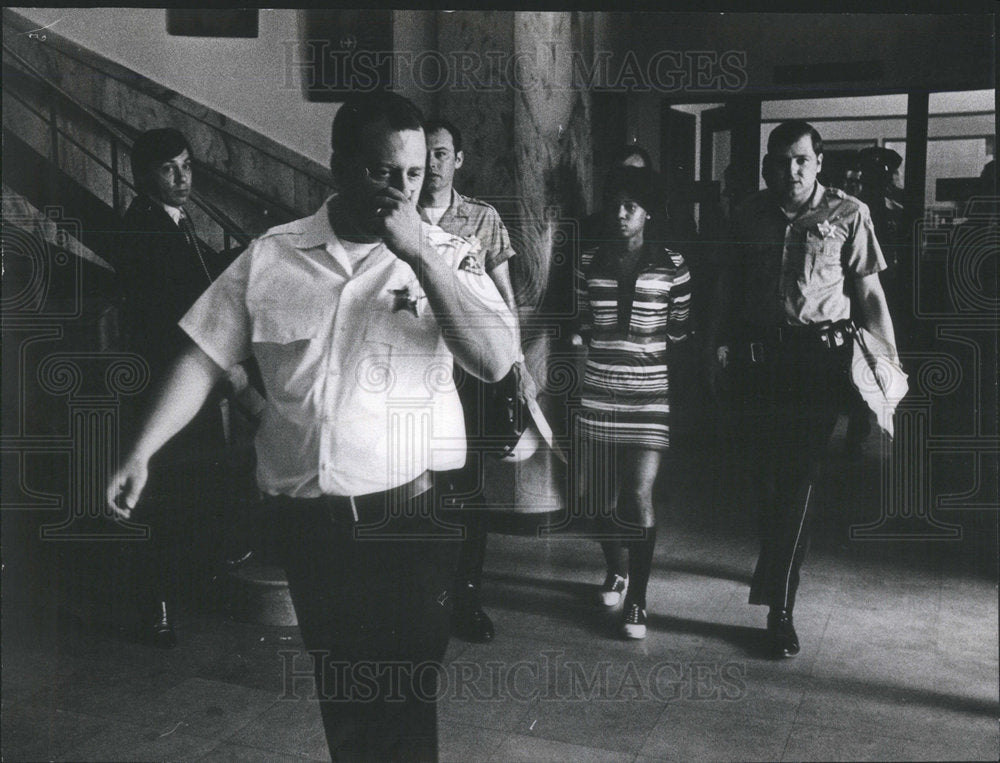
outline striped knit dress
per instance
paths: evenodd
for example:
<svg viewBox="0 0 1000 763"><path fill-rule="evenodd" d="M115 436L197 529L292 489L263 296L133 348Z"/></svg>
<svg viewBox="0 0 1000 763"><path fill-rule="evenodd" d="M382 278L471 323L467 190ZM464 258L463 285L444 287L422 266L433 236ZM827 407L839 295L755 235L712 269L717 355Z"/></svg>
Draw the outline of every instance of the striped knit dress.
<svg viewBox="0 0 1000 763"><path fill-rule="evenodd" d="M579 422L579 434L584 438L607 443L663 450L669 447L669 401L668 344L684 340L687 335L691 296L689 271L682 256L659 245L646 243L637 262L637 275L631 312L625 326L619 322L619 285L616 275L616 252L610 247L597 247L583 253L577 277L578 303L581 319L580 333L589 347L582 389L582 410Z"/></svg>

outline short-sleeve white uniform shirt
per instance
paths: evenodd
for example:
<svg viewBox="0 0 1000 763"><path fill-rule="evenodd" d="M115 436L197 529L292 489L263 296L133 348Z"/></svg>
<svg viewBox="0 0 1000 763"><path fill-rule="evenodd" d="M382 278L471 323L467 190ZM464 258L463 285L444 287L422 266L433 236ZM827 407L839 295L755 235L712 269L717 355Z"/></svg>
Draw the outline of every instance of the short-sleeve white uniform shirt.
<svg viewBox="0 0 1000 763"><path fill-rule="evenodd" d="M428 470L451 470L464 465L466 445L462 409L452 376L453 357L413 270L380 243L358 262L353 262L332 230L325 205L315 215L272 229L257 239L199 299L179 324L219 366L226 368L253 355L259 364L268 400L256 438L258 486L267 494L297 497L367 494L405 484ZM474 309L501 315L512 333L515 321L490 279L469 258L469 242L422 222L422 236L450 261L460 287L473 297Z"/></svg>

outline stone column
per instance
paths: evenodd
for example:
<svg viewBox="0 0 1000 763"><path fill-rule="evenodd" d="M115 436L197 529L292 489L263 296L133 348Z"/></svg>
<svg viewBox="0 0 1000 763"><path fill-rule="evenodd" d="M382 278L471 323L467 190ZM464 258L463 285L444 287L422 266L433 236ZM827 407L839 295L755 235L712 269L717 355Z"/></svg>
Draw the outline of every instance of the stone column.
<svg viewBox="0 0 1000 763"><path fill-rule="evenodd" d="M437 14L437 47L449 72L448 85L437 92L438 114L454 122L463 132L465 163L456 178L456 188L464 194L483 199L495 205L503 216L506 203L515 194L514 167L512 155L513 93L509 85L507 74L514 44L513 37L514 13L509 11L442 11Z"/></svg>
<svg viewBox="0 0 1000 763"><path fill-rule="evenodd" d="M568 396L578 389L576 367L568 350L567 334L574 321L574 263L578 260L579 227L585 218L593 180L590 91L575 80L574 67L584 61L589 68L593 52L593 33L590 13L516 12L514 21L513 92L513 145L515 196L520 210L511 231L519 255L513 261L513 277L518 292L526 365L547 393L539 400L558 435L569 435L571 412L567 409Z"/></svg>
<svg viewBox="0 0 1000 763"><path fill-rule="evenodd" d="M463 128L465 163L457 178L458 189L494 204L507 226L516 255L511 261L511 275L518 301L523 349L528 367L543 392L538 400L560 441L568 434L567 394L575 387L575 372L569 355L563 351L574 311L573 274L579 224L584 219L593 188L590 91L575 80L575 70L591 70L594 42L592 13L573 12L459 12L438 14L438 46L455 74L451 87L439 93L440 112ZM567 495L566 473L529 460L517 465L510 501L542 512L550 509L546 495ZM488 483L501 477L487 473Z"/></svg>
<svg viewBox="0 0 1000 763"><path fill-rule="evenodd" d="M545 303L553 306L569 304L557 294L572 292L571 254L575 226L585 215L592 182L592 161L590 92L574 81L574 61L583 61L593 52L589 15L577 12L518 12L514 14L514 55L511 69L514 94L514 179L516 196L522 208L520 231L522 254L517 272L524 305L539 306L547 286L551 293Z"/></svg>

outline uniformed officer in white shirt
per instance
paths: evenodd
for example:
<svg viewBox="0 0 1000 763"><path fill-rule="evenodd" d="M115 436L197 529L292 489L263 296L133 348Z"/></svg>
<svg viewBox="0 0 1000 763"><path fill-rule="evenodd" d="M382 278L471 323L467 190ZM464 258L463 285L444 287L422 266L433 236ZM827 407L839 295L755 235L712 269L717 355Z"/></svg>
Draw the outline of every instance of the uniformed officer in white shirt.
<svg viewBox="0 0 1000 763"><path fill-rule="evenodd" d="M463 414L452 376L452 361L489 382L505 377L517 357L515 320L490 279L469 254L470 244L420 220L416 206L425 168L426 148L420 111L401 95L371 93L349 97L333 121L331 166L340 190L315 215L272 229L252 243L179 322L192 341L174 363L142 431L108 486L109 507L126 518L146 483L149 458L193 417L225 369L253 355L260 366L268 401L256 439L258 486L267 497L305 647L314 658L320 704L332 758L436 759L436 671L417 668L443 659L449 631L451 579L461 532L435 514L434 474L462 467L466 455Z"/></svg>

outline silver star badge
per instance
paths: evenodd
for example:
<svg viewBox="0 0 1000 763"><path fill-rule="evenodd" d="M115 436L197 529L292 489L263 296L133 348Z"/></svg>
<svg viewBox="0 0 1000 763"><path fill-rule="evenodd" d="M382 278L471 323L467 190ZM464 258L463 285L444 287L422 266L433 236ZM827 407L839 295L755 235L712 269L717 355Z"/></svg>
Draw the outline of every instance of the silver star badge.
<svg viewBox="0 0 1000 763"><path fill-rule="evenodd" d="M417 298L411 295L408 285L402 288L389 290L393 295L393 305L392 309L394 313L403 310L410 312L417 317Z"/></svg>
<svg viewBox="0 0 1000 763"><path fill-rule="evenodd" d="M836 228L828 221L825 220L817 225L817 230L824 239L832 237Z"/></svg>

